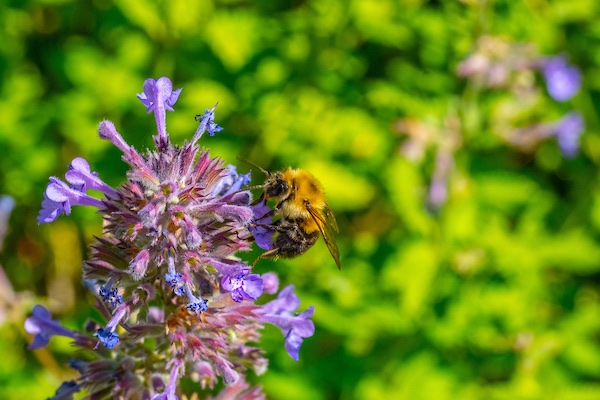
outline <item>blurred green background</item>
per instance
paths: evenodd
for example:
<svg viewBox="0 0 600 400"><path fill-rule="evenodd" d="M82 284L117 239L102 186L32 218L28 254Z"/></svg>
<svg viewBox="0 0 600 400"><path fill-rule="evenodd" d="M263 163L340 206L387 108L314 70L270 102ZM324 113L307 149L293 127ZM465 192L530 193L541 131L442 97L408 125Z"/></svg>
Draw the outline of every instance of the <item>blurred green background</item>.
<svg viewBox="0 0 600 400"><path fill-rule="evenodd" d="M600 102L600 4L595 0L298 0L160 1L138 0L5 0L0 5L0 191L16 200L0 259L10 283L0 275L0 386L3 399L40 399L51 396L62 380L76 376L63 363L74 354L67 338L54 338L46 350L30 352L22 323L36 302L44 303L67 326L77 330L93 312L90 296L80 283L80 266L93 235L101 234L101 219L90 209L81 208L51 224L38 226L35 220L49 175L63 176L72 158L83 155L106 182L118 186L127 170L116 147L97 138L97 124L103 119L112 120L127 142L141 149L152 146L154 120L135 97L147 77L169 76L182 93L166 124L174 142L191 138L197 125L193 116L219 102L215 119L225 130L201 143L245 173L249 168L235 160L240 155L272 171L289 165L307 169L321 179L340 226L339 243L343 267L339 272L322 241L302 257L290 261L260 262L258 272L276 269L283 285L296 284L304 309L314 303L316 334L302 345L298 364L285 353L280 330L267 328L262 342L271 361L268 373L252 380L263 385L269 399L600 399L600 144L598 113ZM539 56L562 54L582 70L583 87L572 100L560 104L548 97L541 74L526 70L501 87L489 88L457 73L460 62L480 50L482 39L508 46L527 45ZM541 140L525 150L510 144L503 131L555 120L572 109L582 113L587 123L578 157L563 158L554 137ZM431 182L443 193L431 200ZM259 251L241 256L252 261ZM529 92L519 92L522 79Z"/></svg>

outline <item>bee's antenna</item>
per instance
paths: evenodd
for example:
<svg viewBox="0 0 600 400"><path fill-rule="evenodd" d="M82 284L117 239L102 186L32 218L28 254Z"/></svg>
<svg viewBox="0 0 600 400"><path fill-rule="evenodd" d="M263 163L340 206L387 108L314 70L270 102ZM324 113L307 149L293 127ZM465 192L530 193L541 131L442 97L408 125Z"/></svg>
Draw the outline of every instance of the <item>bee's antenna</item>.
<svg viewBox="0 0 600 400"><path fill-rule="evenodd" d="M246 163L256 168L266 175L267 176L271 175L270 174L268 171L263 168L259 166L253 162L240 156L236 157L241 161Z"/></svg>

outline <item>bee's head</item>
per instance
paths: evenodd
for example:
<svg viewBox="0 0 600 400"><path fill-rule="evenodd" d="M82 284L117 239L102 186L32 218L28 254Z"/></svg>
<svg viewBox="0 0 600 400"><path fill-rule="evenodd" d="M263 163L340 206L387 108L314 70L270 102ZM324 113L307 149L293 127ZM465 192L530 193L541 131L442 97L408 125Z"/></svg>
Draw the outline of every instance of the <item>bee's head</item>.
<svg viewBox="0 0 600 400"><path fill-rule="evenodd" d="M281 172L275 172L277 173L270 174L265 183L264 187L264 191L267 199L272 197L277 198L285 197L289 191L290 187L287 182L283 178Z"/></svg>

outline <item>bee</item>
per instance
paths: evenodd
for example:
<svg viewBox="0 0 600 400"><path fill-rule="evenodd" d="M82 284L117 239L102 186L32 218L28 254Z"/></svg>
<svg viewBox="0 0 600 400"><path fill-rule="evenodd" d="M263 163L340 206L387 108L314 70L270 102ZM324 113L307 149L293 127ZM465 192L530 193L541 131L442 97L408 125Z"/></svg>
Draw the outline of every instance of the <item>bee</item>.
<svg viewBox="0 0 600 400"><path fill-rule="evenodd" d="M256 204L264 200L275 199L277 203L271 213L280 217L271 224L257 224L257 225L277 232L273 248L260 255L255 262L263 258L293 258L304 253L313 246L321 235L338 268L341 270L340 255L333 231L339 231L335 217L327 203L323 188L318 180L310 173L302 169L294 169L290 167L282 171L271 173L257 166L268 177L262 186L263 192L261 196L255 203Z"/></svg>

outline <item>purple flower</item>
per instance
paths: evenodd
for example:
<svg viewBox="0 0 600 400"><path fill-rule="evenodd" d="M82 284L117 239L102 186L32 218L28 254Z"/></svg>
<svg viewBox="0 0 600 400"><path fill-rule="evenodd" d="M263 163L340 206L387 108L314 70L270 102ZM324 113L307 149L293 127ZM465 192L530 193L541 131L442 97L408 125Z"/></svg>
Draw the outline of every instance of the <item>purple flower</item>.
<svg viewBox="0 0 600 400"><path fill-rule="evenodd" d="M154 139L159 148L164 148L168 140L168 135L166 129L166 110L173 111L173 106L176 102L181 92L182 88L173 91L172 83L168 77L162 77L157 80L150 78L145 81L143 87L144 91L137 96L147 108L147 112L154 112L156 122L158 131L158 137Z"/></svg>
<svg viewBox="0 0 600 400"><path fill-rule="evenodd" d="M99 340L96 344L95 349L101 343L107 348L113 348L119 341L119 335L115 331L116 326L121 322L127 313L128 309L128 304L124 304L116 310L114 315L107 324L106 328L100 327L93 336L98 337Z"/></svg>
<svg viewBox="0 0 600 400"><path fill-rule="evenodd" d="M215 360L215 368L219 374L222 376L224 381L226 385L233 385L238 381L240 377L239 373L235 371L232 367L232 363L218 356Z"/></svg>
<svg viewBox="0 0 600 400"><path fill-rule="evenodd" d="M29 333L35 335L33 342L29 346L30 349L36 349L44 347L48 344L51 337L55 335L69 337L76 339L81 335L78 332L67 329L61 326L57 320L53 320L50 312L44 307L40 305L36 305L32 311L32 316L26 319L25 324L25 330Z"/></svg>
<svg viewBox="0 0 600 400"><path fill-rule="evenodd" d="M454 160L452 155L450 152L442 150L438 150L435 162L435 168L429 190L429 204L434 210L438 210L446 201L448 197L448 179L454 165Z"/></svg>
<svg viewBox="0 0 600 400"><path fill-rule="evenodd" d="M38 223L39 224L51 222L56 220L61 214L65 213L65 209L63 205L48 198L48 197L44 192L43 196L44 198L41 204L41 209L37 219Z"/></svg>
<svg viewBox="0 0 600 400"><path fill-rule="evenodd" d="M297 362L299 358L299 350L304 338L310 337L314 334L315 328L314 324L310 319L314 312L314 306L310 306L306 311L296 315L291 313L298 308L300 301L298 296L293 293L294 285L289 285L281 291L276 299L264 305L260 311L262 315L261 320L270 323L279 327L284 335L285 339L285 348L289 355Z"/></svg>
<svg viewBox="0 0 600 400"><path fill-rule="evenodd" d="M118 195L118 192L98 178L97 173L91 171L89 164L84 158L78 157L73 160L69 166L69 170L65 175L66 180L72 185L71 187L83 193L85 193L87 189L102 191L103 193L114 197Z"/></svg>
<svg viewBox="0 0 600 400"><path fill-rule="evenodd" d="M274 245L273 240L274 230L273 230L266 227L272 224L272 210L266 203L264 196L260 202L252 207L254 218L254 224L249 227L250 232L252 232L257 246L265 250L271 250Z"/></svg>
<svg viewBox="0 0 600 400"><path fill-rule="evenodd" d="M581 74L578 68L569 64L564 56L554 56L541 61L541 70L545 79L547 88L550 95L553 99L561 102L569 100L579 91L581 84Z"/></svg>
<svg viewBox="0 0 600 400"><path fill-rule="evenodd" d="M1 248L4 238L8 230L8 224L11 213L15 205L15 201L12 197L5 195L0 195L0 248Z"/></svg>
<svg viewBox="0 0 600 400"><path fill-rule="evenodd" d="M244 270L244 268L248 268L246 265L234 260L219 259L211 257L204 257L199 260L200 262L208 264L218 272L220 276L231 275L236 275Z"/></svg>
<svg viewBox="0 0 600 400"><path fill-rule="evenodd" d="M132 148L127 144L123 138L117 131L114 125L111 121L103 120L99 125L98 129L99 137L104 140L109 140L118 148L124 153L128 153Z"/></svg>
<svg viewBox="0 0 600 400"><path fill-rule="evenodd" d="M147 112L156 111L161 108L171 111L174 111L172 107L176 102L182 90L182 88L172 91L173 86L169 78L165 77L162 77L157 80L150 78L145 81L143 86L144 92L137 95L137 96L147 108Z"/></svg>
<svg viewBox="0 0 600 400"><path fill-rule="evenodd" d="M225 291L229 291L232 299L236 302L240 302L244 300L255 300L262 295L263 289L263 282L261 276L257 274L248 274L248 269L247 269L234 276L228 275L223 277L221 281L221 286Z"/></svg>
<svg viewBox="0 0 600 400"><path fill-rule="evenodd" d="M284 333L287 329L287 334L285 337L285 347L287 352L295 361L299 361L299 349L304 339L313 336L315 329L314 323L310 319L314 313L314 306L311 306L303 312L291 318L287 318L283 317L279 319L280 325L274 322Z"/></svg>
<svg viewBox="0 0 600 400"><path fill-rule="evenodd" d="M573 157L578 154L580 138L585 128L585 122L581 114L575 111L571 111L553 125L553 132L556 136L561 151L565 157Z"/></svg>
<svg viewBox="0 0 600 400"><path fill-rule="evenodd" d="M185 242L190 249L196 249L201 246L202 242L202 235L196 226L194 220L188 216L184 216L181 221L180 225L185 232Z"/></svg>
<svg viewBox="0 0 600 400"><path fill-rule="evenodd" d="M55 177L51 177L50 181L44 194L44 199L42 202L42 208L38 217L38 224L55 221L62 213L69 215L71 211L71 206L76 205L83 205L94 206L100 209L105 206L102 201L89 196L77 189L69 186L66 183Z"/></svg>
<svg viewBox="0 0 600 400"><path fill-rule="evenodd" d="M113 348L119 341L119 336L117 333L104 328L99 328L94 335L99 338L99 344L100 342L107 348Z"/></svg>
<svg viewBox="0 0 600 400"><path fill-rule="evenodd" d="M175 363L171 371L170 376L169 382L162 393L155 394L150 400L179 400L175 393L177 387L179 368L180 367L179 363Z"/></svg>

